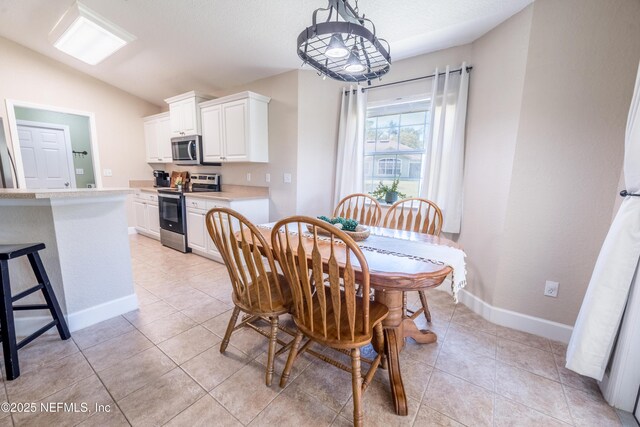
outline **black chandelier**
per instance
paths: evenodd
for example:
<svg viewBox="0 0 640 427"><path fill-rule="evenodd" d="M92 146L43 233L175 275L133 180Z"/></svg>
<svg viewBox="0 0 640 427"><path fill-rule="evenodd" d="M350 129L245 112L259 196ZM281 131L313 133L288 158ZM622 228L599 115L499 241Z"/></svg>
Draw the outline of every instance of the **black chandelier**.
<svg viewBox="0 0 640 427"><path fill-rule="evenodd" d="M372 21L358 14L357 1L355 10L346 0L329 0L327 8L315 10L313 14L313 23L298 36L297 43L298 56L307 64L316 69L321 76L348 82L360 82L380 78L390 70L391 61L389 44L386 40L377 38L375 27ZM317 22L318 11L327 12L328 16L324 22ZM366 22L370 24L372 31L365 27Z"/></svg>

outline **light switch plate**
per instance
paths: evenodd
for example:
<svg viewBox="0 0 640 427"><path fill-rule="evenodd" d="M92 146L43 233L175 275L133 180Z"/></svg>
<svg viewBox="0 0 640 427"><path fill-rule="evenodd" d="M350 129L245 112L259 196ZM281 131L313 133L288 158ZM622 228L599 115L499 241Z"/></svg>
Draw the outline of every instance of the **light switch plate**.
<svg viewBox="0 0 640 427"><path fill-rule="evenodd" d="M111 177L112 175L112 170L110 169L104 169L103 171L103 175L106 177Z"/></svg>
<svg viewBox="0 0 640 427"><path fill-rule="evenodd" d="M289 173L284 173L283 178L283 182L286 183L291 183L292 181L292 175Z"/></svg>
<svg viewBox="0 0 640 427"><path fill-rule="evenodd" d="M77 176L78 175L84 175L84 169L82 168L76 168L75 172Z"/></svg>
<svg viewBox="0 0 640 427"><path fill-rule="evenodd" d="M251 180L251 173L246 173L246 178L247 182L250 182Z"/></svg>
<svg viewBox="0 0 640 427"><path fill-rule="evenodd" d="M265 182L269 183L271 179L271 177L270 173L266 173L265 178Z"/></svg>

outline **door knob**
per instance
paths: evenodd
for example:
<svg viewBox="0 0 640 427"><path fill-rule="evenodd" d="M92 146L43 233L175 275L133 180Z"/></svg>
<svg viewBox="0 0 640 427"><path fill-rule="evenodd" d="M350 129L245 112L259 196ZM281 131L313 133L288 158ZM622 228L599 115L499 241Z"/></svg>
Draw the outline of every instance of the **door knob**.
<svg viewBox="0 0 640 427"><path fill-rule="evenodd" d="M66 182L64 183L65 187L69 187L70 185L70 183L68 182Z"/></svg>

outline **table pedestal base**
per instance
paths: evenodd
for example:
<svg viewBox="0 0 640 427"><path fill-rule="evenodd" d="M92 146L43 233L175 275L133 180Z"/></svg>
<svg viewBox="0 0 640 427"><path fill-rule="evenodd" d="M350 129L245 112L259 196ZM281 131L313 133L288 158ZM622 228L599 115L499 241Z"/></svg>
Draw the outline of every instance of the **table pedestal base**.
<svg viewBox="0 0 640 427"><path fill-rule="evenodd" d="M387 360L387 365L395 411L399 415L408 415L408 402L401 375L399 355L405 343L405 337L410 337L422 344L427 344L437 342L437 335L430 331L419 330L411 318L406 318L402 310L403 304L403 295L402 291L395 291L386 290L374 292L376 301L385 304L389 310L389 315L383 322L385 341L385 352Z"/></svg>
<svg viewBox="0 0 640 427"><path fill-rule="evenodd" d="M437 335L433 332L429 330L419 329L414 322L412 318L406 318L402 321L403 331L403 335L405 338L408 337L414 339L417 343L422 344L429 344L433 343L437 341Z"/></svg>

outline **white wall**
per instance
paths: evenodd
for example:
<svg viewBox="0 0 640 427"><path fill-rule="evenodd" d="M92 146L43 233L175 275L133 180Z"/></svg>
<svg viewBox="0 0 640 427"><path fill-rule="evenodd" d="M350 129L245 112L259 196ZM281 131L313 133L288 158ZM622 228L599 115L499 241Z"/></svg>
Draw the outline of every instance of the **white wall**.
<svg viewBox="0 0 640 427"><path fill-rule="evenodd" d="M436 68L468 61L474 68L471 74L467 129L463 220L461 235L455 236L468 254L469 291L493 306L569 325L574 323L599 249L612 217L618 190L626 119L640 52L640 1L620 0L613 4L597 0L539 0L471 44L395 62L381 84L428 74ZM369 91L369 99L390 99L424 91L425 81ZM543 297L545 279L560 281L559 298ZM315 189L315 195L322 196L324 190Z"/></svg>
<svg viewBox="0 0 640 427"><path fill-rule="evenodd" d="M190 167L185 169L193 171L222 173L223 185L227 184L270 187L270 220L274 221L290 215L301 214L315 216L330 213L332 208L333 183L340 97L340 91L343 86L340 82L322 80L314 72L307 70L294 70L213 94L218 97L249 90L271 97L269 105L269 162L265 164L253 163L224 164L219 167ZM150 172L153 166L169 170L180 170L186 168L172 165L154 165L149 167ZM284 173L292 174L292 183L284 183ZM271 174L271 181L266 183L265 173ZM247 173L251 173L251 181L246 180Z"/></svg>
<svg viewBox="0 0 640 427"><path fill-rule="evenodd" d="M633 0L606 2L598 0L537 0L534 5L518 133L498 276L495 285L494 305L511 310L567 324L574 323L603 240L610 224L622 162L625 126L640 54L640 2ZM560 282L559 297L554 299L542 296L546 278Z"/></svg>
<svg viewBox="0 0 640 427"><path fill-rule="evenodd" d="M459 241L467 254L468 290L486 302L492 303L498 268L515 150L524 82L533 6L529 6L504 23L474 42L472 46L473 69L470 76L465 158L463 219Z"/></svg>
<svg viewBox="0 0 640 427"><path fill-rule="evenodd" d="M296 213L309 216L330 215L333 211L333 194L335 170L335 163L341 96L344 83L328 79L323 81L314 71L303 70L299 72L298 107L298 155L297 174L298 180Z"/></svg>
<svg viewBox="0 0 640 427"><path fill-rule="evenodd" d="M188 171L213 172L220 172L222 176L222 184L227 184L257 186L265 186L270 188L270 220L276 220L296 213L296 190L298 186L297 169L298 122L298 69L250 83L221 92L211 94L220 97L248 90L270 97L269 110L269 163L243 163L225 164L220 167L187 167ZM153 165L162 167L168 170L185 170L185 167L169 165ZM290 173L292 177L292 183L283 183L283 173ZM267 183L264 176L269 172L271 176L271 182ZM246 173L251 173L251 182L246 181ZM152 173L150 166L147 173Z"/></svg>
<svg viewBox="0 0 640 427"><path fill-rule="evenodd" d="M10 140L5 99L9 99L90 112L95 112L100 161L102 168L112 169L113 177L103 177L103 186L108 187L127 187L130 179L150 179L150 172L145 160L145 150L143 130L141 122L141 117L159 112L160 108L125 92L6 39L0 37L0 56L2 63L0 67L0 116L4 120L6 138ZM133 218L132 211L128 217Z"/></svg>

